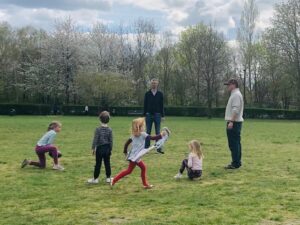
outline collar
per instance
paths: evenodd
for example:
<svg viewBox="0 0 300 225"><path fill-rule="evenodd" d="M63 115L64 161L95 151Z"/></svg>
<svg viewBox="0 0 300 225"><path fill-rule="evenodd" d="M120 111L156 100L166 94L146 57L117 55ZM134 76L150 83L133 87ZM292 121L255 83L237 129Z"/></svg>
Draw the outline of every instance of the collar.
<svg viewBox="0 0 300 225"><path fill-rule="evenodd" d="M155 94L159 91L157 89L153 90L155 89L150 89L150 90L153 95L157 95Z"/></svg>
<svg viewBox="0 0 300 225"><path fill-rule="evenodd" d="M104 127L108 127L108 125L106 124L101 123L101 126Z"/></svg>
<svg viewBox="0 0 300 225"><path fill-rule="evenodd" d="M239 91L239 88L235 88L235 89L231 91L231 94L235 93Z"/></svg>

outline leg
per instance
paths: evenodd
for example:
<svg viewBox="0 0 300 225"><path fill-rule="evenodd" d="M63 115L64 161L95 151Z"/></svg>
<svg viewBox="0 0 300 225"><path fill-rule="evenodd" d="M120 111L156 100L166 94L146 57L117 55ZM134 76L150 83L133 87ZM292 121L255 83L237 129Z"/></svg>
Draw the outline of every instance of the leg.
<svg viewBox="0 0 300 225"><path fill-rule="evenodd" d="M105 169L106 173L106 177L109 178L111 177L111 170L110 159L111 153L109 149L107 149L107 151L103 158L104 160Z"/></svg>
<svg viewBox="0 0 300 225"><path fill-rule="evenodd" d="M236 168L240 167L240 159L239 161L240 153L240 148L239 150L240 144L240 133L238 128L237 123L234 123L234 125L232 129L227 129L228 144L231 152L232 163L231 161L232 166L236 167Z"/></svg>
<svg viewBox="0 0 300 225"><path fill-rule="evenodd" d="M96 162L94 170L94 179L97 179L99 177L101 168L102 161L102 157L101 150L102 149L98 148L96 150Z"/></svg>
<svg viewBox="0 0 300 225"><path fill-rule="evenodd" d="M45 153L51 151L53 155L54 162L57 162L57 156L58 156L56 147L52 145L47 145L45 146L37 146L36 149L36 154L37 154L39 158L39 162L35 162L33 161L28 164L32 165L37 166L41 168L45 168L46 166L46 160Z"/></svg>
<svg viewBox="0 0 300 225"><path fill-rule="evenodd" d="M242 150L241 139L241 135L242 123L237 123L236 126L237 137L238 151L238 158L237 158L239 163L239 167L241 166Z"/></svg>
<svg viewBox="0 0 300 225"><path fill-rule="evenodd" d="M46 166L46 160L45 153L42 152L40 153L36 151L37 156L38 154L39 162L34 161L30 161L29 164L30 165L31 165L44 169Z"/></svg>
<svg viewBox="0 0 300 225"><path fill-rule="evenodd" d="M147 134L151 135L152 126L153 122L153 115L152 115L148 113L146 115L146 130ZM150 140L146 140L145 147L146 148L148 148L150 145Z"/></svg>
<svg viewBox="0 0 300 225"><path fill-rule="evenodd" d="M58 152L56 147L52 145L47 145L45 146L37 146L36 151L39 153L44 153L51 152L55 166L56 165L58 164Z"/></svg>
<svg viewBox="0 0 300 225"><path fill-rule="evenodd" d="M189 179L194 180L192 179L199 178L200 178L202 174L202 170L198 170L194 171L192 169L188 169L188 175Z"/></svg>
<svg viewBox="0 0 300 225"><path fill-rule="evenodd" d="M179 172L182 174L186 168L188 168L187 164L188 166L188 160L186 159L185 158L182 162Z"/></svg>
<svg viewBox="0 0 300 225"><path fill-rule="evenodd" d="M150 185L147 183L146 173L147 169L146 171L146 166L143 161L140 161L136 164L140 167L141 171L141 174L142 182L145 187L148 186Z"/></svg>
<svg viewBox="0 0 300 225"><path fill-rule="evenodd" d="M119 180L124 177L132 173L133 169L135 168L136 164L135 162L131 162L130 160L128 168L125 170L121 171L118 175L114 177L113 181L113 185Z"/></svg>
<svg viewBox="0 0 300 225"><path fill-rule="evenodd" d="M155 133L157 135L161 134L160 133L161 121L161 114L159 113L155 113L154 117ZM162 153L163 155L164 151L163 153L162 148L160 148L156 150L158 151L156 152Z"/></svg>
<svg viewBox="0 0 300 225"><path fill-rule="evenodd" d="M51 152L55 166L56 165L58 164L58 152L56 147L52 146L50 146L49 151L50 152Z"/></svg>
<svg viewBox="0 0 300 225"><path fill-rule="evenodd" d="M156 135L159 135L160 134L161 120L161 115L160 113L156 113L154 116L154 120L155 130Z"/></svg>

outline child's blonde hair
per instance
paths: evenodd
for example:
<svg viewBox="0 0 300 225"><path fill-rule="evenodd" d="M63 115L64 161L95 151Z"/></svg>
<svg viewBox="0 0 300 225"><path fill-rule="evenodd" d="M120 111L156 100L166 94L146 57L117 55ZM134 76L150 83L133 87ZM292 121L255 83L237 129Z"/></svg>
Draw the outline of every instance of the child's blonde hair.
<svg viewBox="0 0 300 225"><path fill-rule="evenodd" d="M195 140L193 140L189 142L189 146L191 150L191 152L199 157L199 159L204 158L203 151L202 152L202 147L199 141Z"/></svg>
<svg viewBox="0 0 300 225"><path fill-rule="evenodd" d="M143 131L143 128L145 128L145 119L143 118L136 118L138 119L134 119L132 122L132 135L136 136L140 136L142 131Z"/></svg>
<svg viewBox="0 0 300 225"><path fill-rule="evenodd" d="M56 127L60 127L63 125L58 121L52 121L48 126L47 131L49 131L55 129Z"/></svg>

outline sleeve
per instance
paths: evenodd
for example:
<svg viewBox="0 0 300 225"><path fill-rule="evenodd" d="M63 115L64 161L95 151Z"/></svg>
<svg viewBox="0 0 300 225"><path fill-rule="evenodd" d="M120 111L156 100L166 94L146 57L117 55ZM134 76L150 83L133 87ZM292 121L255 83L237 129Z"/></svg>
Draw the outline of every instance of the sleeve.
<svg viewBox="0 0 300 225"><path fill-rule="evenodd" d="M113 147L113 133L111 129L110 131L110 151L112 151Z"/></svg>
<svg viewBox="0 0 300 225"><path fill-rule="evenodd" d="M162 92L161 97L161 101L160 105L161 115L163 118L165 116L164 103L164 97Z"/></svg>
<svg viewBox="0 0 300 225"><path fill-rule="evenodd" d="M132 139L130 137L126 142L124 146L124 149L123 153L126 154L127 154L129 145L132 143Z"/></svg>
<svg viewBox="0 0 300 225"><path fill-rule="evenodd" d="M49 133L48 143L46 144L53 144L54 140L56 136L56 134L53 130L53 132Z"/></svg>
<svg viewBox="0 0 300 225"><path fill-rule="evenodd" d="M188 159L188 167L191 168L192 168L193 164L193 155L191 154L189 154Z"/></svg>
<svg viewBox="0 0 300 225"><path fill-rule="evenodd" d="M148 103L147 105L148 101L147 91L144 96L144 110L143 115L145 116L147 112L148 109L147 108Z"/></svg>
<svg viewBox="0 0 300 225"><path fill-rule="evenodd" d="M99 138L99 133L97 129L97 127L94 134L94 138L92 144L92 148L93 150L97 147L96 144L97 146L97 141Z"/></svg>
<svg viewBox="0 0 300 225"><path fill-rule="evenodd" d="M161 134L154 136L149 136L151 135L147 136L151 139L149 140L155 140L156 141L162 139L162 135Z"/></svg>
<svg viewBox="0 0 300 225"><path fill-rule="evenodd" d="M232 100L232 110L235 114L239 115L240 114L242 102L239 96L234 96L234 98Z"/></svg>

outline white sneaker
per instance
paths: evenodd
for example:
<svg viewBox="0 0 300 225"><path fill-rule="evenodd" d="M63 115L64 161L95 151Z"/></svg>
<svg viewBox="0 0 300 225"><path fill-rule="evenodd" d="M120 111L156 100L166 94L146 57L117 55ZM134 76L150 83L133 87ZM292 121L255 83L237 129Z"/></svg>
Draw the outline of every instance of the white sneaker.
<svg viewBox="0 0 300 225"><path fill-rule="evenodd" d="M110 183L111 182L111 178L106 178L106 183Z"/></svg>
<svg viewBox="0 0 300 225"><path fill-rule="evenodd" d="M58 164L56 165L54 165L53 168L54 170L58 170L63 171L64 169L65 168Z"/></svg>
<svg viewBox="0 0 300 225"><path fill-rule="evenodd" d="M99 183L98 179L91 178L90 180L89 178L87 182L90 184L98 184Z"/></svg>
<svg viewBox="0 0 300 225"><path fill-rule="evenodd" d="M177 174L173 177L176 179L180 179L182 176L182 174L180 173Z"/></svg>

